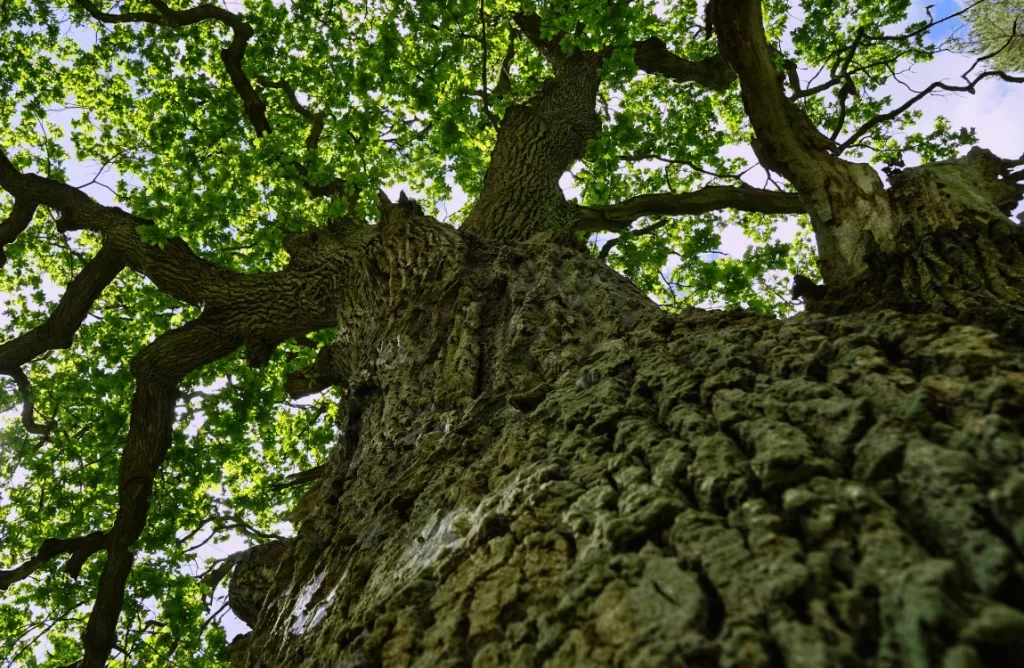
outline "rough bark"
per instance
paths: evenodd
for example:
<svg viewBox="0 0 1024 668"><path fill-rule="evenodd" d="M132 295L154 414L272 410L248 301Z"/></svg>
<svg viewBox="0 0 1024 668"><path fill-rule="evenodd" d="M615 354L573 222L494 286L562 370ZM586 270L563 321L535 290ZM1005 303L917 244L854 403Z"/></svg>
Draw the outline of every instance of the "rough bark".
<svg viewBox="0 0 1024 668"><path fill-rule="evenodd" d="M253 551L242 559L231 586L232 607L255 629L232 646L238 666L407 665L584 665L868 666L1005 665L1022 649L1024 464L1024 354L984 328L960 325L941 316L888 311L827 318L808 313L785 321L738 312L665 315L626 281L583 253L551 244L479 242L420 217L405 262L392 263L368 317L379 325L364 330L344 372L349 389L338 444L306 497L297 538Z"/></svg>
<svg viewBox="0 0 1024 668"><path fill-rule="evenodd" d="M974 148L966 157L893 173L888 198L897 233L888 252L870 243L863 252L871 270L858 280L828 293L824 301L814 307L820 312L837 313L867 308L894 306L903 310L923 310L944 314L964 322L987 325L1005 336L1020 340L1024 331L1024 229L1007 218L1024 191L1008 171L1007 162L984 150Z"/></svg>
<svg viewBox="0 0 1024 668"><path fill-rule="evenodd" d="M154 341L131 364L136 384L127 446L121 458L118 513L109 532L45 542L26 564L2 574L5 584L23 579L49 560L70 552L69 572L100 549L107 555L78 668L106 664L154 480L169 447L179 382L185 374L244 345L256 365L282 340L336 324L340 335L308 373L289 378L288 390L297 396L335 385L347 388L337 443L293 515L299 536L248 551L236 559L228 601L254 631L232 645L232 662L245 666L420 665L974 666L1010 664L1024 648L1024 359L1020 337L1022 244L1005 213L1020 196L1019 178L990 153L902 173L887 193L870 167L845 162L782 91L764 39L758 2L717 0L710 11L724 56L687 64L654 39L636 43L638 66L651 73L722 89L738 74L762 163L791 180L801 197L737 188L651 195L604 207L570 207L557 185L598 127L594 105L603 53L565 53L541 36L538 17L520 17L520 29L550 61L555 74L529 103L507 110L478 203L458 232L431 219L410 202L384 203L376 228L345 221L289 239L290 264L284 271L242 276L204 260L179 239L158 247L143 242L138 228L151 222L93 202L76 189L19 171L0 152L0 186L15 197L16 208L0 228L3 245L17 237L40 205L62 213L61 228L100 232L104 248L73 283L44 327L0 346L0 372L25 380L26 424L35 425L22 365L43 351L68 344L93 299L127 265L170 295L204 309L201 318ZM740 312L664 314L625 279L567 241L582 229L623 229L642 215L692 213L722 206L812 213L828 289L802 286L818 311L782 321ZM179 26L212 19L233 29L223 60L256 134L270 132L263 105L241 67L250 26L218 8L176 11L156 1L157 13L106 14L78 0L96 20ZM262 82L283 91L311 126L307 144L316 146L324 118L299 104L287 82ZM353 197L340 177L324 187L306 184L312 196Z"/></svg>
<svg viewBox="0 0 1024 668"><path fill-rule="evenodd" d="M485 177L481 194L463 227L467 232L490 239L524 239L543 232L563 236L574 231L576 221L575 210L566 203L558 180L584 154L587 142L600 129L600 120L595 110L596 98L600 81L598 69L603 58L602 54L579 51L569 56L554 58L554 75L528 104L511 106L504 114Z"/></svg>
<svg viewBox="0 0 1024 668"><path fill-rule="evenodd" d="M756 205L810 210L822 250L828 317L810 311L785 321L739 312L666 314L598 260L543 232L559 228L565 206L556 180L582 150L593 109L592 54L561 55L540 42L557 75L529 105L513 108L504 120L479 203L457 233L411 209L393 209L401 236L383 237L357 331L341 320L342 342L319 358L315 376L292 388L301 393L329 382L348 388L336 446L294 514L298 536L249 551L240 559L230 586L230 605L254 630L232 643L232 662L239 666L504 666L961 666L1010 664L1024 648L1024 357L1018 340L992 331L1016 322L1018 248L1005 213L1014 182L998 179L988 155L904 173L887 193L873 170L832 157L827 141L783 95L764 42L758 3L720 1L712 11L725 59L738 73L763 162L795 183L803 204L781 194L750 194ZM706 206L714 191L568 212L568 227L626 225L644 211ZM963 276L981 277L999 301L973 299L981 289Z"/></svg>

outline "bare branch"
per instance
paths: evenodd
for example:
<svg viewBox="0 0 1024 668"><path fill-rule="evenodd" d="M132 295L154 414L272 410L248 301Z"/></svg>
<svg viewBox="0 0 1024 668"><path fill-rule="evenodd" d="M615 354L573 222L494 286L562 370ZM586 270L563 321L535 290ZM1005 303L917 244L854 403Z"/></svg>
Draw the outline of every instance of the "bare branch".
<svg viewBox="0 0 1024 668"><path fill-rule="evenodd" d="M837 95L839 111L836 120L836 125L829 138L833 141L836 141L844 126L846 120L847 110L847 100L850 95L856 93L856 87L852 78L848 77L846 83L840 90Z"/></svg>
<svg viewBox="0 0 1024 668"><path fill-rule="evenodd" d="M729 208L752 212L775 214L796 214L805 212L806 208L797 194L746 187L714 186L692 192L679 194L667 193L641 195L617 204L595 207L577 207L580 218L579 229L588 232L611 231L625 231L634 220L651 215L666 215L671 216L700 214L715 210Z"/></svg>
<svg viewBox="0 0 1024 668"><path fill-rule="evenodd" d="M912 39L930 31L935 26L946 22L963 15L987 0L978 0L958 11L939 19L932 19L927 23L921 27L915 30L897 35L867 35L868 41L900 41Z"/></svg>
<svg viewBox="0 0 1024 668"><path fill-rule="evenodd" d="M940 81L934 82L899 106L887 112L876 115L860 127L838 147L837 154L841 154L862 137L876 127L893 120L905 112L921 100L936 90L943 90L951 92L966 92L972 94L976 93L976 85L981 81L987 78L997 78L1010 83L1024 83L1024 77L1013 76L1000 71L987 71L967 81L966 85L951 85Z"/></svg>

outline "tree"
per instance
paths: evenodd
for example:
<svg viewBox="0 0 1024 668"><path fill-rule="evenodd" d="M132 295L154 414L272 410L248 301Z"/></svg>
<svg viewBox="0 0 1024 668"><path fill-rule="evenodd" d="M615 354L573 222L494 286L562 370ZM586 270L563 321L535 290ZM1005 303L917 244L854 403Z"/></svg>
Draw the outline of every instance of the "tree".
<svg viewBox="0 0 1024 668"><path fill-rule="evenodd" d="M969 22L969 32L963 44L966 48L977 55L991 60L993 66L1008 71L1024 71L1024 4L1019 0L987 0L975 4L965 15Z"/></svg>
<svg viewBox="0 0 1024 668"><path fill-rule="evenodd" d="M897 106L879 90L897 65L930 59L941 47L927 38L940 19L903 26L907 3L808 3L797 27L784 3L714 0L699 14L696 4L482 2L478 3L250 2L240 8L133 1L117 6L4 1L0 187L7 195L0 233L11 319L0 362L22 419L3 434L3 642L11 661L51 665L312 665L1010 665L1023 648L1024 236L1008 217L1022 197L1022 162L967 147L974 136L941 120L932 134L910 133L914 105L935 91L971 92L986 79L1024 82L981 59L956 83L936 82ZM68 126L77 159L116 169L116 206L104 205L67 180ZM738 222L759 242L743 259L706 260L725 222ZM770 241L777 214L801 214L816 243L821 286L806 244ZM723 146L749 141L762 168L785 181L769 190L742 181L745 160L723 157ZM196 543L244 534L251 547L188 572ZM227 646L213 598L227 580L229 607L253 629ZM434 208L458 185L472 200L449 225ZM794 316L772 273L789 269L806 310ZM389 198L380 188L404 181L422 196ZM566 200L559 182L573 168L581 200ZM864 157L888 165L886 184ZM903 169L907 152L930 163ZM278 537L285 515L298 532Z"/></svg>

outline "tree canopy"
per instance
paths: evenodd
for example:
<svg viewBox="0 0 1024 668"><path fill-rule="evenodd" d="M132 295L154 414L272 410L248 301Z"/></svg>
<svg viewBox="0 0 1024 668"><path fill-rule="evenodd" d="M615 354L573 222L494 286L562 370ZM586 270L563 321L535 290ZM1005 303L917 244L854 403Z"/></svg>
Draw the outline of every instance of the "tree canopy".
<svg viewBox="0 0 1024 668"><path fill-rule="evenodd" d="M329 315L294 311L286 278L299 268L302 241L321 228L345 235L356 221L378 221L382 189L406 187L427 212L473 230L472 205L449 211L450 203L479 198L504 120L548 87L554 53L588 53L600 58L595 131L565 181L573 198L551 218L568 217L579 240L671 310L706 304L787 315L799 304L788 295L791 275L818 277L805 207L793 188L743 157L752 137L736 81L697 2L444 1L411 3L337 0L252 1L224 5L138 0L121 2L2 0L0 4L0 291L6 295L0 361L7 421L0 436L0 589L0 647L10 664L61 666L81 658L80 634L96 601L112 517L124 501L118 462L133 423L146 421L133 377L162 349L190 361L174 391L172 445L155 478L115 635L114 655L132 665L224 665L223 585L232 557L196 559L203 544L241 537L252 545L288 530L285 516L333 442L338 391L312 381L318 351L336 337ZM961 13L909 22L909 0L765 2L765 24L777 76L838 154L883 166L950 158L975 141L974 132L940 118L931 130L918 130L916 104L934 92L971 92L986 79L1017 81L984 56L954 82L937 82L897 103L882 89L902 68L930 60L952 44L936 34ZM189 324L216 310L247 309L254 317L289 323L273 341ZM742 258L720 255L723 229L740 227L752 243ZM763 183L747 183L750 173L768 174Z"/></svg>
<svg viewBox="0 0 1024 668"><path fill-rule="evenodd" d="M1024 3L1019 0L987 0L969 6L970 11L965 15L969 25L968 35L963 40L965 46L976 55L990 60L993 66L1006 71L1024 71Z"/></svg>

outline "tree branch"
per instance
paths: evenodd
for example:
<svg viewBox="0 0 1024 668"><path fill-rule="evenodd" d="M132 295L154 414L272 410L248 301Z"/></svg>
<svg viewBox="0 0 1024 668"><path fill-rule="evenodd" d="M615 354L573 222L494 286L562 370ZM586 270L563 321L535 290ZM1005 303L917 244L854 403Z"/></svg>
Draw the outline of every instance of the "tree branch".
<svg viewBox="0 0 1024 668"><path fill-rule="evenodd" d="M311 366L294 371L288 374L285 384L285 390L293 400L316 393L343 382L347 380L339 362L339 358L343 350L339 343L333 342L324 346L318 351L315 361Z"/></svg>
<svg viewBox="0 0 1024 668"><path fill-rule="evenodd" d="M98 551L104 549L106 534L102 532L94 532L89 535L67 539L49 538L45 539L36 554L19 566L10 570L0 570L0 592L8 589L11 585L27 578L52 559L62 554L72 554L63 568L73 577L77 577L86 560Z"/></svg>
<svg viewBox="0 0 1024 668"><path fill-rule="evenodd" d="M37 207L37 203L22 199L16 199L8 216L0 225L0 269L6 264L7 257L4 251L5 246L14 241L30 224L34 216Z"/></svg>
<svg viewBox="0 0 1024 668"><path fill-rule="evenodd" d="M260 85L266 88L273 88L283 91L292 109L310 122L311 126L305 142L306 149L317 148L324 129L325 115L324 111L313 112L299 101L295 90L286 80L272 81L261 75L256 78Z"/></svg>
<svg viewBox="0 0 1024 668"><path fill-rule="evenodd" d="M510 69L515 53L515 45L518 31L514 29L510 30L509 43L501 65L498 81L493 91L494 96L505 95L511 91L511 74Z"/></svg>
<svg viewBox="0 0 1024 668"><path fill-rule="evenodd" d="M837 153L841 154L862 137L876 127L893 120L905 112L918 102L936 90L943 90L951 92L967 92L974 95L978 83L987 78L994 77L1010 83L1024 83L1024 77L1013 76L1000 71L987 71L967 81L966 85L952 85L941 82L934 82L899 106L887 112L876 115L860 127L838 147Z"/></svg>
<svg viewBox="0 0 1024 668"><path fill-rule="evenodd" d="M119 208L102 206L80 191L68 185L33 174L21 174L0 150L0 187L18 198L27 198L62 213L57 228L63 231L82 229L100 233L103 238L103 246L135 271L148 277L164 292L186 303L197 306L223 303L225 299L234 299L223 289L229 283L250 282L253 277L239 274L198 257L181 239L168 239L162 247L145 242L140 238L138 228L151 226L152 222L135 216Z"/></svg>
<svg viewBox="0 0 1024 668"><path fill-rule="evenodd" d="M242 64L248 42L254 35L254 29L238 15L216 5L206 4L183 10L173 10L162 0L147 0L158 12L130 12L114 14L101 11L91 0L75 0L93 19L103 23L114 24L143 22L166 27L181 28L205 21L216 21L229 28L233 35L228 47L222 49L220 55L232 84L242 101L245 113L257 136L270 133L272 128L266 116L266 105L259 97L245 73Z"/></svg>
<svg viewBox="0 0 1024 668"><path fill-rule="evenodd" d="M80 327L93 303L123 268L124 264L110 250L102 249L96 255L71 282L52 313L42 325L0 345L0 374L8 375L15 380L22 398L22 423L28 433L47 436L53 425L40 425L35 420L30 384L27 376L20 367L47 351L71 346L74 335Z"/></svg>
<svg viewBox="0 0 1024 668"><path fill-rule="evenodd" d="M125 266L110 249L101 249L70 283L51 314L43 324L13 339L0 344L0 373L14 377L21 366L49 350L71 347L74 335L88 314L89 309L102 292Z"/></svg>
<svg viewBox="0 0 1024 668"><path fill-rule="evenodd" d="M205 315L179 329L160 335L131 362L131 371L136 380L127 444L121 458L118 486L119 506L113 525L109 532L108 557L102 572L94 606L82 637L85 652L80 668L102 668L115 642L117 623L122 607L126 582L134 561L133 546L145 527L154 478L171 445L179 383L188 373L230 353L243 342L222 318Z"/></svg>
<svg viewBox="0 0 1024 668"><path fill-rule="evenodd" d="M541 30L542 20L539 15L532 13L530 14L519 14L514 17L514 21L522 32L548 62L553 66L561 62L567 54L561 50L560 40L565 36L565 32L559 32L553 40L542 37Z"/></svg>
<svg viewBox="0 0 1024 668"><path fill-rule="evenodd" d="M958 11L937 20L933 19L921 27L909 32L896 35L868 35L867 39L871 41L901 41L908 40L921 35L929 31L935 26L963 15L987 0L978 0Z"/></svg>
<svg viewBox="0 0 1024 668"><path fill-rule="evenodd" d="M22 407L21 420L26 432L39 436L48 436L54 427L54 421L46 424L39 424L35 419L35 410L30 381L27 376L20 368L10 370L7 374L13 378L17 386L22 399Z"/></svg>
<svg viewBox="0 0 1024 668"><path fill-rule="evenodd" d="M654 233L667 225L669 221L668 217L637 230L629 232L632 237L641 236ZM616 237L607 241L603 246L599 254L599 258L604 260L623 238L622 235Z"/></svg>
<svg viewBox="0 0 1024 668"><path fill-rule="evenodd" d="M805 213L806 209L797 194L746 187L713 186L692 192L679 194L665 193L641 195L616 204L594 207L581 206L577 208L580 218L579 229L588 232L613 231L625 231L633 221L646 216L655 215L679 216L700 214L720 209L729 208L752 212L775 214L792 214Z"/></svg>
<svg viewBox="0 0 1024 668"><path fill-rule="evenodd" d="M321 477L326 469L325 465L320 465L310 469L302 471L286 476L281 482L273 484L270 487L275 490L281 490L304 485L313 482Z"/></svg>
<svg viewBox="0 0 1024 668"><path fill-rule="evenodd" d="M737 174L725 174L704 169L687 160L677 159L659 155L651 154L625 154L617 156L620 161L636 162L648 160L682 165L688 168L692 171L716 178L738 181L741 187L745 187L745 182L743 182L741 177L752 169L755 165Z"/></svg>
<svg viewBox="0 0 1024 668"><path fill-rule="evenodd" d="M649 74L658 74L682 83L692 82L711 90L721 91L728 89L737 76L720 55L711 56L698 61L689 60L672 53L661 39L653 37L642 41L633 41L635 52L635 62L640 69Z"/></svg>

